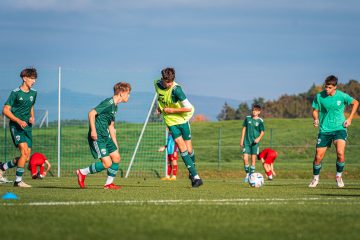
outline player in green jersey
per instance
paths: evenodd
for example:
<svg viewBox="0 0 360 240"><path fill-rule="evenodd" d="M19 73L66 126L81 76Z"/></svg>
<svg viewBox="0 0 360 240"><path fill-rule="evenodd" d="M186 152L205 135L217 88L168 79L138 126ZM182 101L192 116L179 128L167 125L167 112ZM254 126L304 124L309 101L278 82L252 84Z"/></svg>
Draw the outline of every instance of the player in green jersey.
<svg viewBox="0 0 360 240"><path fill-rule="evenodd" d="M312 104L313 110L312 114L315 127L319 127L319 132L316 147L316 152L313 163L313 179L308 187L315 188L318 184L320 171L322 166L321 163L327 149L333 143L336 149L337 158L336 165L336 181L338 187L344 187L344 183L342 179L342 174L345 164L345 149L347 138L347 127L351 125L352 120L356 112L359 105L359 102L347 94L337 89L337 85L338 79L332 75L326 78L324 85L325 90L317 94L314 99ZM350 114L346 120L344 114L345 106L347 105L352 105L352 109Z"/></svg>
<svg viewBox="0 0 360 240"><path fill-rule="evenodd" d="M115 185L113 182L119 168L120 158L116 136L115 123L115 115L116 115L119 103L124 103L128 102L131 90L131 85L129 83L121 82L114 85L114 95L111 97L104 100L88 113L89 121L88 141L92 155L93 155L94 159L100 159L101 161L92 164L88 167L83 168L76 171L80 188L85 188L85 184L84 182L87 175L97 173L107 169L107 179L104 186L104 189L120 189L120 186Z"/></svg>
<svg viewBox="0 0 360 240"><path fill-rule="evenodd" d="M3 114L10 119L9 125L13 142L20 152L20 156L3 164L0 165L0 177L2 177L2 173L11 168L16 167L16 178L14 184L17 187L32 187L21 180L25 169L25 163L30 159L32 144L32 126L35 122L34 113L34 105L36 101L37 92L32 87L36 81L37 77L37 72L35 68L27 68L21 71L20 76L22 79L22 83L20 87L13 90L5 103L3 110Z"/></svg>
<svg viewBox="0 0 360 240"><path fill-rule="evenodd" d="M174 139L180 151L180 154L189 172L189 177L194 188L201 186L203 182L199 176L195 164L195 153L192 144L191 137L191 133L189 121L194 112L194 108L185 95L181 87L175 81L175 70L172 68L166 68L161 71L162 77L160 80L154 80L154 86L158 96L158 113L161 113L167 126L171 132Z"/></svg>
<svg viewBox="0 0 360 240"><path fill-rule="evenodd" d="M255 104L252 108L252 115L248 116L244 119L242 133L240 143L240 147L242 148L244 164L244 167L246 175L244 182L248 182L249 174L254 173L255 171L255 167L257 156L259 153L259 143L264 134L265 129L263 120L259 116L261 112L261 106ZM249 166L249 156L251 156L251 166Z"/></svg>

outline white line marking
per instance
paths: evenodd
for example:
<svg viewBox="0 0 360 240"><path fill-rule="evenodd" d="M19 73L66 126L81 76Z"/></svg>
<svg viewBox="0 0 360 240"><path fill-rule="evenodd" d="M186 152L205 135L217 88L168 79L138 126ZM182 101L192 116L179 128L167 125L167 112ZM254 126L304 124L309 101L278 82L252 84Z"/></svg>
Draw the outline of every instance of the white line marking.
<svg viewBox="0 0 360 240"><path fill-rule="evenodd" d="M36 202L20 203L14 202L4 203L0 203L0 206L64 206L87 205L113 204L118 205L182 205L186 204L207 205L237 205L260 204L269 204L273 205L284 204L304 204L307 202L312 202L312 204L316 204L327 205L333 202L345 204L360 204L357 198L336 197L332 198L319 198L313 197L315 198L264 198L254 199L250 198L230 199L200 199L196 200L192 199L174 200L168 199L170 200L119 200L97 201L76 201L48 202Z"/></svg>

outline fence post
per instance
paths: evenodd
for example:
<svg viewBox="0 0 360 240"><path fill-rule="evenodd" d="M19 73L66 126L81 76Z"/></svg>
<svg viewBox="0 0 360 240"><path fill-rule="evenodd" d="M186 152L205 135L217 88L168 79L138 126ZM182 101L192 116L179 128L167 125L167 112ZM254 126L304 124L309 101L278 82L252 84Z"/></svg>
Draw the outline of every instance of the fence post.
<svg viewBox="0 0 360 240"><path fill-rule="evenodd" d="M221 153L221 127L219 127L218 136L218 172L220 169Z"/></svg>

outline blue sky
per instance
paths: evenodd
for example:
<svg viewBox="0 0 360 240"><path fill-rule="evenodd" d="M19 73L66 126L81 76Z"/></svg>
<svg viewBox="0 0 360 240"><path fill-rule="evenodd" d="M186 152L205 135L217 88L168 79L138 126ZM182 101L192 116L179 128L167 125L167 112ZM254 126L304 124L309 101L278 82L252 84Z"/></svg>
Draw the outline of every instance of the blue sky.
<svg viewBox="0 0 360 240"><path fill-rule="evenodd" d="M62 87L87 93L110 94L113 84L118 81L129 81L135 91L152 91L152 80L157 77L163 67L174 66L177 72L177 81L181 83L188 94L204 96L215 96L247 101L256 97L275 99L283 94L293 94L306 91L314 83L320 84L327 75L336 74L342 83L352 79L360 80L360 1L308 0L297 1L283 0L224 0L220 1L202 0L178 0L172 1L148 0L126 1L104 0L1 0L0 8L0 89L14 89L20 82L18 75L20 70L27 66L36 66L39 71L39 78L35 88L39 91L50 91L56 89L57 66L62 66L63 72Z"/></svg>

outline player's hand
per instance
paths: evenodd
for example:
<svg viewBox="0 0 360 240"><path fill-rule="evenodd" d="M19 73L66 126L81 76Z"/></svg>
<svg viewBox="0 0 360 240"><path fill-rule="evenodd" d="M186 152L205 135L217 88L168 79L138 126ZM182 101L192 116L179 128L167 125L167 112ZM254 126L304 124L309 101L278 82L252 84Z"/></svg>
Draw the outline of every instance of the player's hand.
<svg viewBox="0 0 360 240"><path fill-rule="evenodd" d="M256 144L261 140L258 138L256 138L254 141L255 145Z"/></svg>
<svg viewBox="0 0 360 240"><path fill-rule="evenodd" d="M91 139L95 141L98 139L97 132L95 131L91 131Z"/></svg>
<svg viewBox="0 0 360 240"><path fill-rule="evenodd" d="M160 108L158 108L156 109L156 113L158 116L162 113L160 109Z"/></svg>
<svg viewBox="0 0 360 240"><path fill-rule="evenodd" d="M27 123L26 122L19 119L18 122L17 122L20 127L24 129L27 125Z"/></svg>
<svg viewBox="0 0 360 240"><path fill-rule="evenodd" d="M32 124L34 124L35 120L33 117L30 117L29 119L29 123Z"/></svg>
<svg viewBox="0 0 360 240"><path fill-rule="evenodd" d="M319 120L317 118L316 121L315 119L313 123L314 127L318 127L319 125Z"/></svg>
<svg viewBox="0 0 360 240"><path fill-rule="evenodd" d="M272 170L273 177L274 176L276 176L276 174L274 170Z"/></svg>
<svg viewBox="0 0 360 240"><path fill-rule="evenodd" d="M344 127L346 128L351 125L352 120L351 119L347 119L343 124Z"/></svg>
<svg viewBox="0 0 360 240"><path fill-rule="evenodd" d="M165 146L163 146L158 149L159 152L163 152L165 150Z"/></svg>

